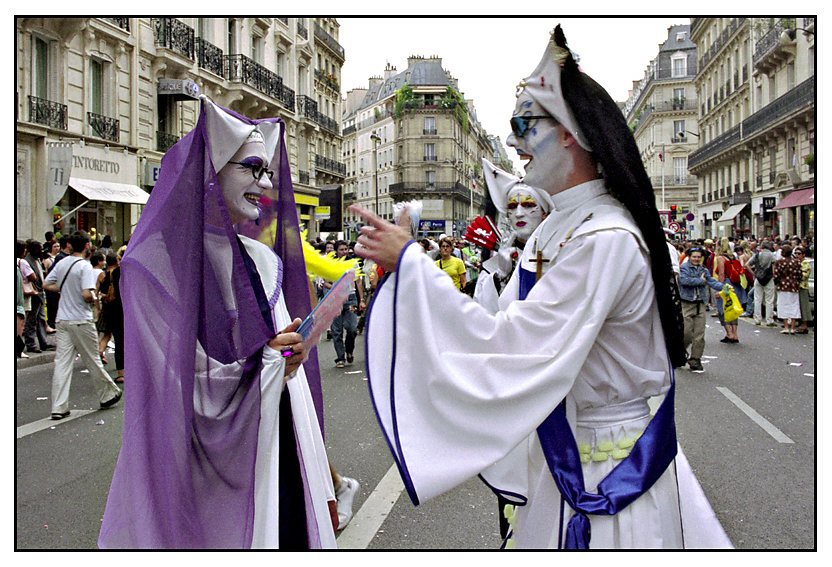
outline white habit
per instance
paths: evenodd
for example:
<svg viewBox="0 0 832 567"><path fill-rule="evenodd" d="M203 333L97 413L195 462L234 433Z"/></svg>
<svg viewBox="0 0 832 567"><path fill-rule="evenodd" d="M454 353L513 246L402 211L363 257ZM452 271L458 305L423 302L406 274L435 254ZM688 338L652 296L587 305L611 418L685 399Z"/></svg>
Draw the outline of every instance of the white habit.
<svg viewBox="0 0 832 567"><path fill-rule="evenodd" d="M588 492L613 468L625 449L605 447L608 443L626 445L643 431L650 419L647 399L667 392L671 377L646 248L628 212L597 180L554 195L554 209L527 242L517 269L499 298L499 312L492 313L456 290L448 278L412 243L402 251L396 271L377 289L367 324L367 353L370 390L378 418L414 504L434 497L477 475L520 506L513 536L515 548L557 548L560 497L539 445L536 429L565 397L569 422L587 462L582 466ZM591 548L683 547L682 515L677 493L676 468L673 464L645 495L613 517L591 515ZM680 492L696 495L697 526L684 525L684 530L705 528L707 536L696 539L698 546L723 547L730 545L698 486ZM537 249L543 254L542 276L524 301L518 301L520 267L535 273ZM679 471L679 483L697 483L688 468ZM566 507L564 527L572 512Z"/></svg>

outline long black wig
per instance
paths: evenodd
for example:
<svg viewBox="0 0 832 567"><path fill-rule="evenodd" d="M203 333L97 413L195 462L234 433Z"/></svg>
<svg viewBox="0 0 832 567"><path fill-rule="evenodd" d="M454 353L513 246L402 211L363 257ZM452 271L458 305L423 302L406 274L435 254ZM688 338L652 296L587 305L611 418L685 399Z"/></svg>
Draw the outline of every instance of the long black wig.
<svg viewBox="0 0 832 567"><path fill-rule="evenodd" d="M663 332L671 362L674 367L684 366L687 356L683 341L684 327L679 292L672 267L666 239L656 205L654 191L641 159L635 140L620 109L603 87L581 71L570 52L562 66L561 89L565 101L590 145L594 159L602 166L606 187L630 212L641 232L650 254L652 275ZM554 33L555 44L568 50L565 37L559 24Z"/></svg>

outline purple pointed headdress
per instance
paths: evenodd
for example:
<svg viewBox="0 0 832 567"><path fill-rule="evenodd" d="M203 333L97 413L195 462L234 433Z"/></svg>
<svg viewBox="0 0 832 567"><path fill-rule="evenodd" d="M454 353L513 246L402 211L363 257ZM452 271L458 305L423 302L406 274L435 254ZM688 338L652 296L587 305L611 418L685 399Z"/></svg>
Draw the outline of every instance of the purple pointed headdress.
<svg viewBox="0 0 832 567"><path fill-rule="evenodd" d="M168 151L163 158L160 177L146 205L121 264L122 300L124 308L125 392L123 440L110 491L99 540L101 548L248 548L251 544L254 509L254 467L260 411L259 366L263 347L274 334L261 309L236 235L249 236L272 247L282 262L282 285L278 282L290 316L304 318L312 309L284 136L285 124L278 118L251 120L203 98L197 126ZM216 174L256 128L264 136L267 152L274 152L269 167L278 171L274 188L263 194L260 219L232 226ZM209 359L224 364L243 361L242 380L213 381L199 393L202 407L194 409L194 373L209 368ZM323 432L322 403L317 355L313 351L304 366Z"/></svg>

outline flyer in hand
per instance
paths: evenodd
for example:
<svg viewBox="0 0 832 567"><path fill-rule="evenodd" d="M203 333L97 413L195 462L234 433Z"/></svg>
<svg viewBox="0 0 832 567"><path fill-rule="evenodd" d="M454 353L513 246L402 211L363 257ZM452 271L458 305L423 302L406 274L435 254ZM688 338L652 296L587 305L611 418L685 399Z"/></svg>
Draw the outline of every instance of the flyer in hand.
<svg viewBox="0 0 832 567"><path fill-rule="evenodd" d="M302 335L304 344L304 350L308 350L316 346L320 337L330 326L335 317L341 313L344 303L349 297L353 290L353 283L355 279L355 270L350 270L343 274L301 324L296 332Z"/></svg>

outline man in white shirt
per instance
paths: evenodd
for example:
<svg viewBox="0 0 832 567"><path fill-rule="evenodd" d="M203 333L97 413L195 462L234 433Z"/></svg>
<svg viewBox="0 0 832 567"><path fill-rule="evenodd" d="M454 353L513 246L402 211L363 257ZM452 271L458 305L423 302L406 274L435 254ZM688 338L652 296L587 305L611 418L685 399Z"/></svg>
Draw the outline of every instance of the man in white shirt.
<svg viewBox="0 0 832 567"><path fill-rule="evenodd" d="M68 402L75 351L79 353L95 384L101 409L109 408L120 400L122 392L105 370L99 357L97 333L95 328L91 306L95 299L94 293L96 281L92 266L86 258L90 244L90 236L84 231L76 231L70 237L73 253L51 271L44 281L44 289L62 294L56 318L57 331L56 336L57 345L52 383L52 402L51 419L59 420L69 416Z"/></svg>

